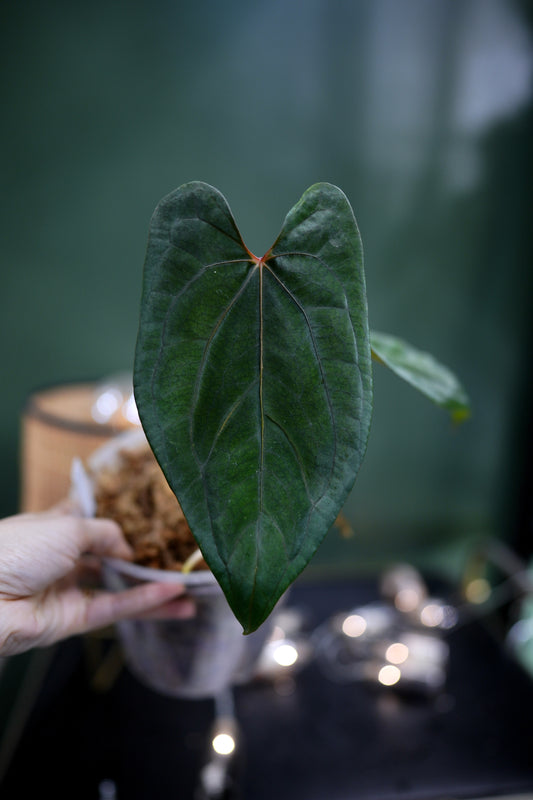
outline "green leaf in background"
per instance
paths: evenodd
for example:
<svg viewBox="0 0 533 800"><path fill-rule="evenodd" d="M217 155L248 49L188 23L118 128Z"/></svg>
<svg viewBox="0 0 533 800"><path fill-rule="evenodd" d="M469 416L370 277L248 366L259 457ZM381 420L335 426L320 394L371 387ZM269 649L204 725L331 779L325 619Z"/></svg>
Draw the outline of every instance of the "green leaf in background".
<svg viewBox="0 0 533 800"><path fill-rule="evenodd" d="M421 392L438 405L450 413L453 421L459 423L468 418L470 414L469 400L463 388L455 375L446 367L441 364L432 356L413 347L406 342L393 336L372 331L371 338L372 356L378 362L388 367L395 373Z"/></svg>
<svg viewBox="0 0 533 800"><path fill-rule="evenodd" d="M334 521L355 479L365 452L371 417L372 377L362 247L354 215L344 193L330 184L314 184L288 214L277 241L261 259L245 247L224 196L207 184L196 182L177 188L157 206L151 222L145 266L141 314L134 373L136 402L147 438L184 511L198 544L246 633L259 627L280 597L309 561Z"/></svg>

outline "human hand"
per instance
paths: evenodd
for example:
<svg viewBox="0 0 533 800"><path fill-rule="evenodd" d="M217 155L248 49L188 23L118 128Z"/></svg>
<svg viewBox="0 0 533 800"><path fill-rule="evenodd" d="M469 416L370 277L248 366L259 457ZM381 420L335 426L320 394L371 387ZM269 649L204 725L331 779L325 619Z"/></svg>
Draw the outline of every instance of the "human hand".
<svg viewBox="0 0 533 800"><path fill-rule="evenodd" d="M53 509L47 512L16 515L0 520L0 656L8 656L36 647L48 645L72 635L103 627L125 618L159 616L183 618L194 615L194 607L190 600L180 597L184 592L184 586L165 583L149 583L120 592L87 592L82 588L81 579L87 569L94 570L95 557L110 557L131 559L131 551L117 525L108 519L85 519Z"/></svg>

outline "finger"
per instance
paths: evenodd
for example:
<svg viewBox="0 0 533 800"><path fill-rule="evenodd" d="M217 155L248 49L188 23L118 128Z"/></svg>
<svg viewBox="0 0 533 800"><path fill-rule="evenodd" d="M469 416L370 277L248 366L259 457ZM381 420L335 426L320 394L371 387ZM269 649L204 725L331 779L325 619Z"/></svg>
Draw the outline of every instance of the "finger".
<svg viewBox="0 0 533 800"><path fill-rule="evenodd" d="M164 604L156 608L142 613L138 618L145 620L169 620L176 619L180 620L193 618L196 614L196 604L190 597L182 597Z"/></svg>
<svg viewBox="0 0 533 800"><path fill-rule="evenodd" d="M106 626L122 619L137 617L163 606L184 593L184 586L166 583L149 583L116 593L103 592L92 597L86 597L85 629L87 630Z"/></svg>
<svg viewBox="0 0 533 800"><path fill-rule="evenodd" d="M113 520L97 518L99 519L79 519L77 527L80 553L89 553L98 556L107 556L131 560L133 553L124 536L120 527Z"/></svg>

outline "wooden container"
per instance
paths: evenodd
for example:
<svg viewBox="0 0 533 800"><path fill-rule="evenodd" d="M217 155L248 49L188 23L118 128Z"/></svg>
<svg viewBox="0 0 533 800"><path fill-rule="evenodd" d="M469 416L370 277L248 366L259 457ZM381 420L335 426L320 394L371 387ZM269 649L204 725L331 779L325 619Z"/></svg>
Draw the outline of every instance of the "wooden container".
<svg viewBox="0 0 533 800"><path fill-rule="evenodd" d="M29 398L22 417L20 472L21 490L21 511L41 511L51 507L68 496L70 487L70 471L73 458L78 457L84 460L97 448L118 433L135 426L121 412L120 408L104 423L97 422L94 418L95 403L105 387L98 382L57 386L34 393Z"/></svg>

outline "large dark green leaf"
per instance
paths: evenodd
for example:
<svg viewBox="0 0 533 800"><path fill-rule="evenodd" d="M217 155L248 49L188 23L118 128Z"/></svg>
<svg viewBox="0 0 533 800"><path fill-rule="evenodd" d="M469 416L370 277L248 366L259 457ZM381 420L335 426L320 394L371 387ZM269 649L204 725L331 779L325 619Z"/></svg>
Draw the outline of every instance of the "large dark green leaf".
<svg viewBox="0 0 533 800"><path fill-rule="evenodd" d="M372 357L377 361L388 367L400 377L413 386L438 405L448 411L455 422L462 422L470 415L469 401L465 391L455 374L429 354L414 347L402 339L386 334L372 331L371 336Z"/></svg>
<svg viewBox="0 0 533 800"><path fill-rule="evenodd" d="M224 197L212 187L196 182L182 186L160 202L151 221L145 266L141 319L135 359L135 395L142 423L153 450L184 511L198 544L246 633L260 626L284 591L306 565L334 521L356 477L366 446L371 414L371 364L361 241L353 213L344 193L327 183L312 186L287 216L278 239L262 259L256 257L245 247Z"/></svg>

